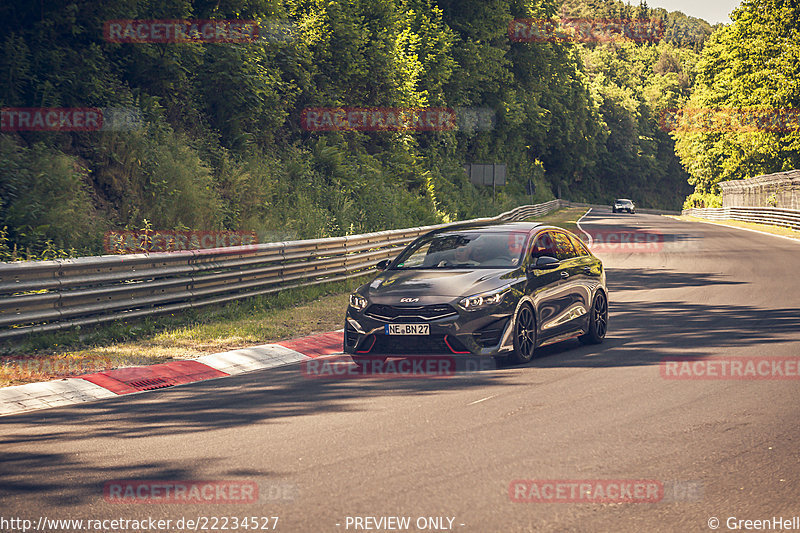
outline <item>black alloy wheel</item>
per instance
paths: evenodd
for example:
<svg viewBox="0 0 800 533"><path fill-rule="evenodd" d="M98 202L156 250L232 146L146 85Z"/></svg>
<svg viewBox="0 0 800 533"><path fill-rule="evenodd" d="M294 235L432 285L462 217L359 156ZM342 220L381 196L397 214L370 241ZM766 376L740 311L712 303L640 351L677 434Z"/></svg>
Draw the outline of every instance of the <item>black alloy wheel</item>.
<svg viewBox="0 0 800 533"><path fill-rule="evenodd" d="M516 364L525 364L533 359L536 346L536 322L533 310L530 305L526 303L520 309L517 316L514 327L514 351L509 357L510 362Z"/></svg>
<svg viewBox="0 0 800 533"><path fill-rule="evenodd" d="M585 344L601 344L606 335L608 326L608 302L606 296L602 291L598 291L595 296L591 311L590 310L589 330L586 334L579 337L579 340Z"/></svg>

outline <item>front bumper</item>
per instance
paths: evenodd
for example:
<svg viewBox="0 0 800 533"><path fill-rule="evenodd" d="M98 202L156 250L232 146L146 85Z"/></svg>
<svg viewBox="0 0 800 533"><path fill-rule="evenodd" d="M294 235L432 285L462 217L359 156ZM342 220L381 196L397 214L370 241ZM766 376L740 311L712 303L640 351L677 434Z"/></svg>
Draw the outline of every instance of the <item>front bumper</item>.
<svg viewBox="0 0 800 533"><path fill-rule="evenodd" d="M452 304L449 315L438 318L428 318L403 316L413 314L408 309L397 305L393 310L400 310L399 316L387 317L392 312L383 312L380 318L375 317L374 307L388 308L372 304L363 311L358 311L351 307L347 310L344 338L344 353L362 356L391 357L420 356L429 355L500 356L513 350L511 328L513 309L511 304L501 304L492 310L465 311ZM403 323L430 324L430 336L395 336L385 334L386 325Z"/></svg>

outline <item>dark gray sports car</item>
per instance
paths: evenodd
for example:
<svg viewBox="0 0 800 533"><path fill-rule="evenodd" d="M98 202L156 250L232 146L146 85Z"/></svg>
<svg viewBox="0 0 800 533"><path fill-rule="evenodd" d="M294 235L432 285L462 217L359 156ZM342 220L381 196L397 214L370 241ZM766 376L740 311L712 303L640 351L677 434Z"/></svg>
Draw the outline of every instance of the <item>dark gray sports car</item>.
<svg viewBox="0 0 800 533"><path fill-rule="evenodd" d="M574 234L559 228L530 223L503 223L494 225L465 224L436 230L418 238L393 260L379 263L382 273L351 295L345 323L344 350L358 363L374 358L451 354L467 354L506 358L515 363L524 363L531 360L537 347L575 337L586 343L601 343L606 334L608 319L608 296L603 265Z"/></svg>

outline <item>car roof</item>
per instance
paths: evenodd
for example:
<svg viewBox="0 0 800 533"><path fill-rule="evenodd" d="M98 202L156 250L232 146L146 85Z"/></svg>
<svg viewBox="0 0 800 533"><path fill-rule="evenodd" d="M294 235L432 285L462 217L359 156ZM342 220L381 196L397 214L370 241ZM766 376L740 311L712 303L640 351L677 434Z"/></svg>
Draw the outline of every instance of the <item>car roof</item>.
<svg viewBox="0 0 800 533"><path fill-rule="evenodd" d="M464 231L478 231L484 233L489 233L505 231L517 231L529 233L535 230L547 230L560 231L568 233L574 233L570 231L560 227L534 222L508 222L494 223L479 222L475 223L469 223L457 224L433 230L422 236L427 236L451 232Z"/></svg>
<svg viewBox="0 0 800 533"><path fill-rule="evenodd" d="M455 231L463 231L467 230L485 232L487 233L505 231L521 231L528 232L534 229L547 226L540 223L532 222L472 222L452 225L434 230L427 234L432 234L445 233Z"/></svg>

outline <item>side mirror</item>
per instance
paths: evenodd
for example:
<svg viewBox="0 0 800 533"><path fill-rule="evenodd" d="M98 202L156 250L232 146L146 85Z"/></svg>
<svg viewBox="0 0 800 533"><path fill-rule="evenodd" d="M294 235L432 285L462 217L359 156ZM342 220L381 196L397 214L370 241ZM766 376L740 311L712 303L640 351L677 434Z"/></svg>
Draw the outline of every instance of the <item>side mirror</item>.
<svg viewBox="0 0 800 533"><path fill-rule="evenodd" d="M530 265L529 270L549 270L557 268L560 263L558 259L548 256L540 256L534 264Z"/></svg>
<svg viewBox="0 0 800 533"><path fill-rule="evenodd" d="M389 259L385 259L380 261L376 264L376 268L379 270L386 270L390 262L390 260Z"/></svg>

